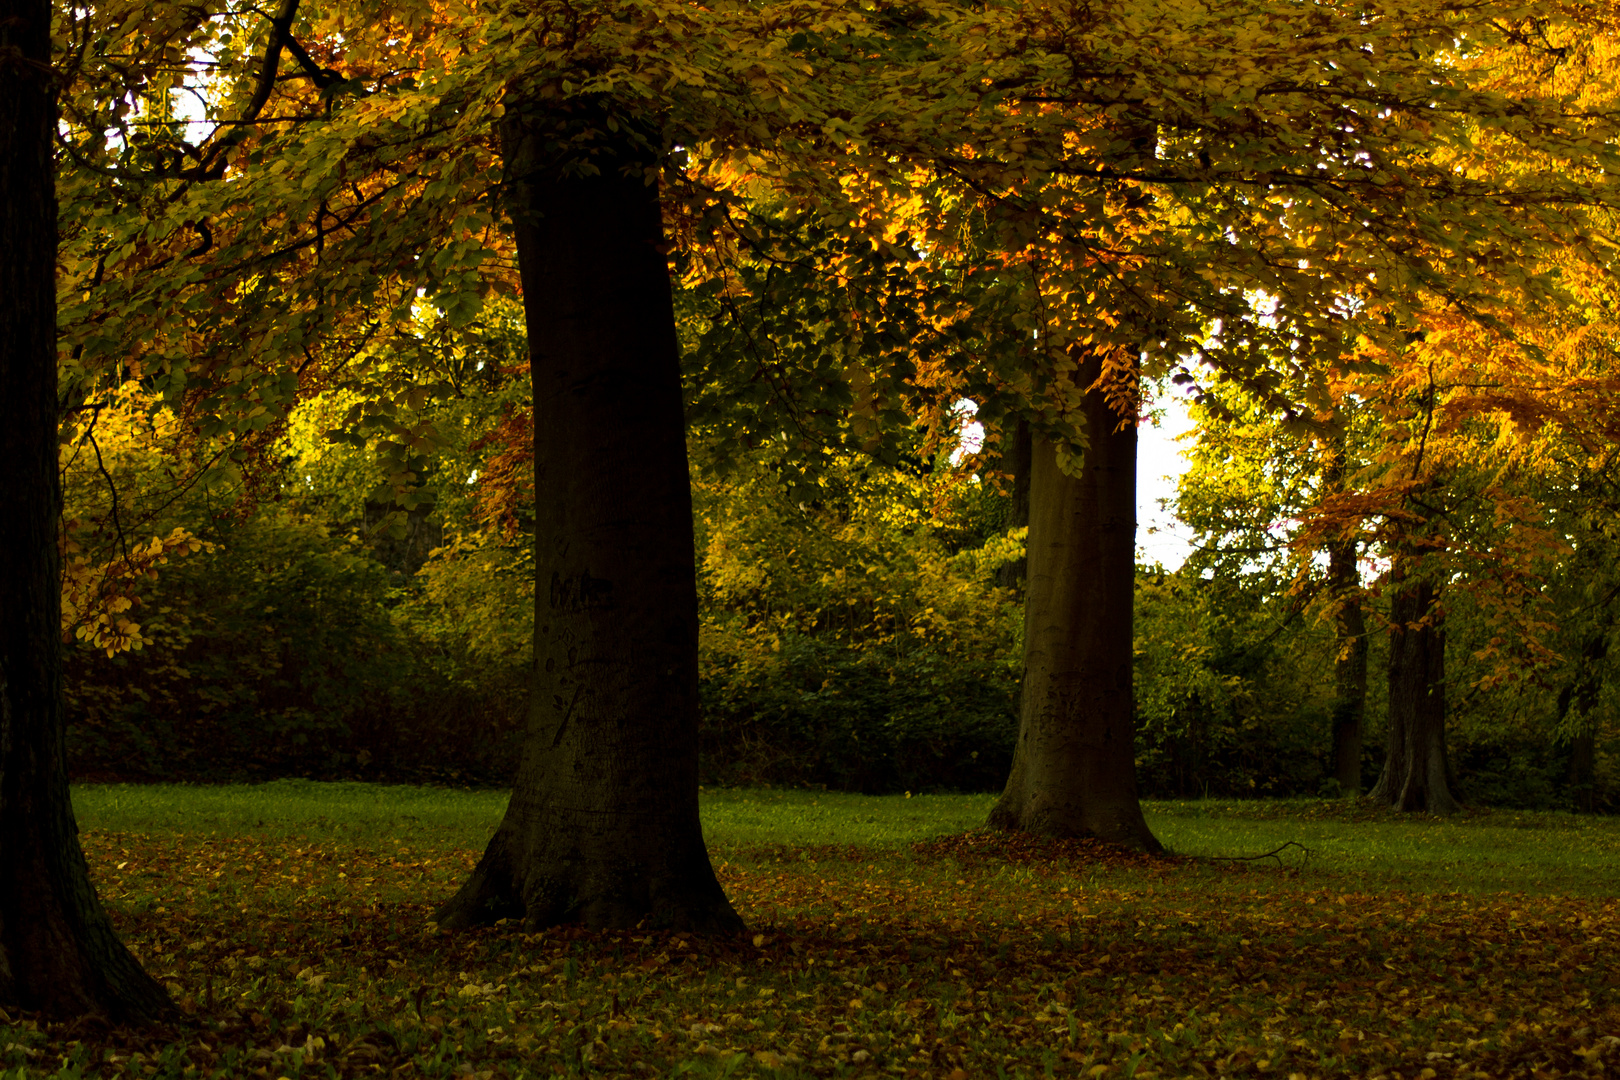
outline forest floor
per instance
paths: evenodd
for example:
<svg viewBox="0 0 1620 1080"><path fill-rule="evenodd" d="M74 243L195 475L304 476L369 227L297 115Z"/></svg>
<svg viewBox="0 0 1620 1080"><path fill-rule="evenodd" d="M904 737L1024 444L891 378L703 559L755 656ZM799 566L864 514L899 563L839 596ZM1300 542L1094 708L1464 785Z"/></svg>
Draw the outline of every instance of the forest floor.
<svg viewBox="0 0 1620 1080"><path fill-rule="evenodd" d="M1079 842L1033 842L976 830L991 800L972 796L866 797L813 792L705 791L704 819L719 876L751 930L725 941L653 932L438 932L430 914L472 867L505 802L495 793L285 782L254 787L89 787L74 792L92 871L125 939L180 1003L186 1021L165 1030L127 1031L0 1014L0 1076L289 1077L735 1076L1077 1077L1267 1076L1529 1077L1620 1076L1620 820L1478 811L1445 821L1400 819L1339 801L1152 803L1148 821L1176 855L1150 859Z"/></svg>

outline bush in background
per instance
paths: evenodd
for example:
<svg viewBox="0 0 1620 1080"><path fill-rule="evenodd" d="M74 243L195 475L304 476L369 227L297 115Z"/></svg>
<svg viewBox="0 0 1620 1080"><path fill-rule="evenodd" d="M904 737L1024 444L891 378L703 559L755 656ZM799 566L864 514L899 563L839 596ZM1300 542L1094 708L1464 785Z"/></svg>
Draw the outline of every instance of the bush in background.
<svg viewBox="0 0 1620 1080"><path fill-rule="evenodd" d="M522 397L507 381L496 392L435 406L445 440L410 511L377 500L383 470L365 445L328 443L321 430L347 408L341 396L306 405L289 430L280 486L257 505L240 499L243 478L227 470L175 490L171 460L182 451L173 421L142 413L139 394L103 418L100 463L81 455L64 464L69 520L95 565L117 562L122 527L144 537L183 528L209 546L137 576L131 610L143 648L111 654L75 637L64 659L71 767L79 778L214 781L297 776L505 785L516 771L532 664L533 568L526 528L536 511L522 473ZM760 462L694 482L700 613L701 775L708 784L806 785L867 792L997 790L1006 779L1016 735L1023 618L1018 596L996 580L1023 555L1023 531L1005 527L1006 499L992 485L921 460L886 466L848 454L790 482ZM1329 776L1332 637L1316 613L1263 574L1140 571L1136 628L1139 787L1145 796L1318 795ZM1451 748L1463 798L1474 803L1531 807L1577 805L1556 685L1488 682L1472 659L1492 629L1458 601L1450 614ZM1620 806L1611 690L1606 680L1585 714L1602 725L1580 806ZM1374 781L1383 752L1382 636L1373 637L1364 782ZM499 457L500 500L476 482Z"/></svg>

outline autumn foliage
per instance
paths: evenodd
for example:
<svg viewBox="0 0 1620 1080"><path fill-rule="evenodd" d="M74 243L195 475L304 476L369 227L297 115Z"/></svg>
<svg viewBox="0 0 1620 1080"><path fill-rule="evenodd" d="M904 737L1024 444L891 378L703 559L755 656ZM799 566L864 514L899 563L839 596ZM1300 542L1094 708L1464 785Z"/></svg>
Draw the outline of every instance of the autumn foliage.
<svg viewBox="0 0 1620 1080"><path fill-rule="evenodd" d="M1405 812L1454 813L1489 803L1601 809L1620 805L1614 637L1620 589L1616 260L1620 142L1613 105L1620 17L1610 0L1280 4L1270 0L1079 3L280 0L265 6L112 0L54 10L51 98L33 176L60 204L31 222L55 285L60 541L0 557L60 555L65 689L53 651L24 665L47 696L35 756L0 756L5 808L44 776L50 854L91 912L58 748L83 776L220 780L281 774L507 783L523 761L511 831L537 834L497 867L524 895L473 896L447 926L538 904L525 919L639 919L644 863L675 848L629 842L685 813L680 858L710 874L696 817L697 778L894 792L994 788L1013 762L1077 761L1031 771L1034 805L1078 805L1111 784L1108 812L1062 828L1129 838L1139 793L1371 795ZM1127 858L1094 843L973 833L890 853L811 847L733 850L720 875L754 932L711 942L655 931L436 934L423 891L466 875L469 853L96 833L87 847L121 927L198 1024L172 1039L23 1025L1 1053L20 1068L220 1075L706 1071L925 1075L1600 1074L1615 1061L1614 1007L1600 962L1614 904L1593 898L1436 896L1191 860ZM1198 546L1182 569L1129 566L1132 428L1169 395L1185 397L1201 428L1178 506ZM1035 576L1079 527L1031 537L1031 478L1070 487L1118 444L1111 517L1066 509L1063 520L1107 533L1119 565ZM564 892L578 861L545 845L597 829L594 906ZM587 816L588 825L533 830L538 808ZM669 776L676 787L652 815L626 807ZM1025 646L1056 640L1051 683ZM50 311L30 326L48 373ZM32 68L4 37L5 80Z"/></svg>

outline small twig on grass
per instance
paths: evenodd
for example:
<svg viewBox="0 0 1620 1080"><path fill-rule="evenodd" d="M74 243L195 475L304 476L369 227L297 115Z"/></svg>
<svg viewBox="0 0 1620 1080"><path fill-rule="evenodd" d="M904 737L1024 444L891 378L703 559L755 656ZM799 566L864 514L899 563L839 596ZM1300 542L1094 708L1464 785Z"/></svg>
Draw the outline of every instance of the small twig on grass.
<svg viewBox="0 0 1620 1080"><path fill-rule="evenodd" d="M1297 848L1303 853L1301 865L1309 861L1314 854L1313 850L1298 842L1290 840L1267 852L1250 856L1211 856L1205 857L1210 861L1229 861L1240 862L1257 861L1269 858L1275 859L1279 865L1284 864L1280 854L1290 848Z"/></svg>

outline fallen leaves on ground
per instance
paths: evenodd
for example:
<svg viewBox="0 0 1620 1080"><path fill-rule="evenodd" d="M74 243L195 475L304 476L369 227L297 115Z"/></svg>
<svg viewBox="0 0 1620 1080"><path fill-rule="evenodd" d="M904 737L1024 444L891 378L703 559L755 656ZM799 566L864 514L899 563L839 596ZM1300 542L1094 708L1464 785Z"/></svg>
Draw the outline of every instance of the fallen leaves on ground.
<svg viewBox="0 0 1620 1080"><path fill-rule="evenodd" d="M1082 842L1033 841L975 833L895 851L777 847L734 850L718 872L751 928L739 939L559 928L532 935L504 926L473 933L439 933L430 913L472 867L477 852L235 838L90 833L83 838L98 881L125 939L186 1010L185 1024L142 1033L0 1015L0 1070L128 1077L408 1077L691 1076L1112 1077L1229 1076L1542 1077L1620 1074L1620 1008L1610 956L1616 947L1616 901L1335 891L1330 875L1258 870L1235 875L1187 860L1154 860Z"/></svg>
<svg viewBox="0 0 1620 1080"><path fill-rule="evenodd" d="M1165 869L1183 861L1183 857L1150 855L1092 839L1072 839L1041 837L1031 834L980 829L913 844L913 851L923 859L951 858L966 863L1001 862L1017 864L1034 864L1054 870L1067 867L1107 865L1112 867L1129 866Z"/></svg>

